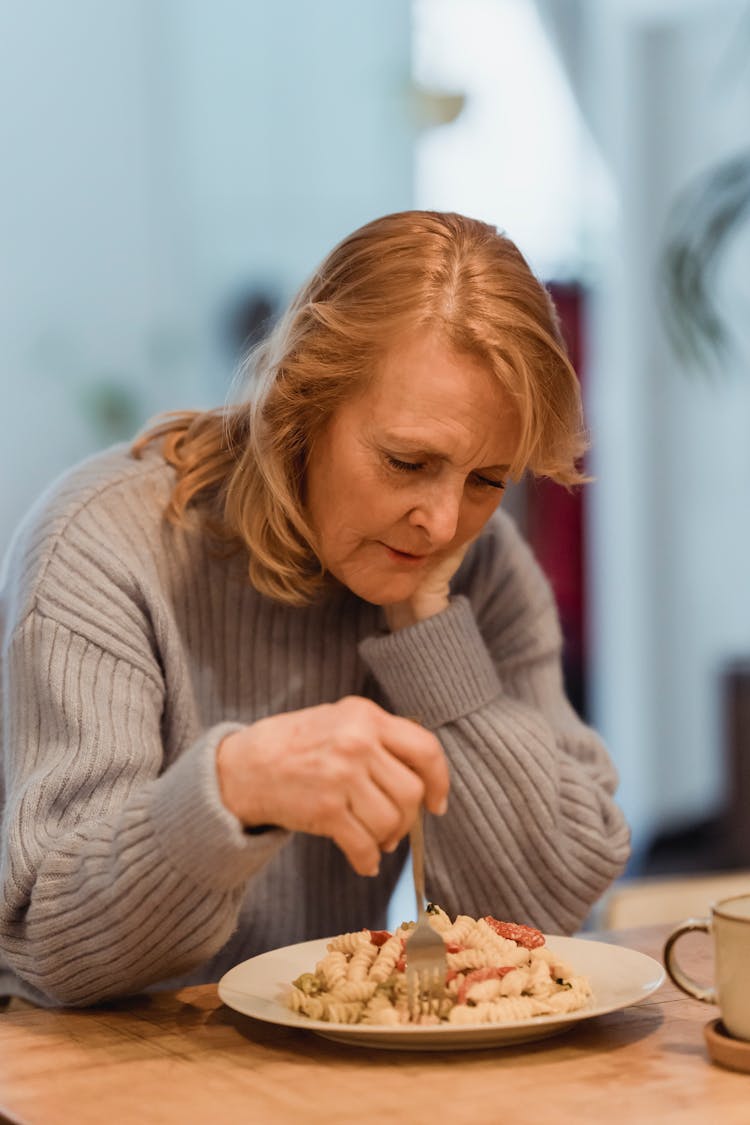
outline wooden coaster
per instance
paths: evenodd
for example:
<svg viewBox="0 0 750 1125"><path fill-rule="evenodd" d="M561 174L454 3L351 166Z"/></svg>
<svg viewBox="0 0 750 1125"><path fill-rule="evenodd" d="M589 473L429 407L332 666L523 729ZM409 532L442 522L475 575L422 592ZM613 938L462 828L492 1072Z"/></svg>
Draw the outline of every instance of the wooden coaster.
<svg viewBox="0 0 750 1125"><path fill-rule="evenodd" d="M704 1035L709 1055L713 1062L733 1070L750 1073L750 1042L737 1039L729 1035L720 1019L714 1019L706 1024L704 1028Z"/></svg>

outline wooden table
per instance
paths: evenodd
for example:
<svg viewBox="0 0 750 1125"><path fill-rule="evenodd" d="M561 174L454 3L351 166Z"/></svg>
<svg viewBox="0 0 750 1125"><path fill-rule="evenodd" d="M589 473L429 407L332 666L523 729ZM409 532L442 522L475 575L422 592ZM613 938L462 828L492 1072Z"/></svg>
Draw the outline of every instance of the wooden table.
<svg viewBox="0 0 750 1125"><path fill-rule="evenodd" d="M347 1048L306 1033L254 1022L222 1006L213 985L112 1004L98 1010L41 1011L14 1001L0 1016L0 1109L7 1121L27 1125L165 1125L173 1123L348 1125L374 1122L392 1125L485 1125L651 1125L748 1124L750 1120L750 1076L712 1065L704 1047L703 1025L718 1012L685 996L668 983L648 1000L614 1014L593 1018L560 1036L527 1045L466 1052L412 1053ZM658 926L589 936L636 948L659 959L668 927ZM706 980L711 973L709 942L690 934L681 944L681 960L687 970Z"/></svg>

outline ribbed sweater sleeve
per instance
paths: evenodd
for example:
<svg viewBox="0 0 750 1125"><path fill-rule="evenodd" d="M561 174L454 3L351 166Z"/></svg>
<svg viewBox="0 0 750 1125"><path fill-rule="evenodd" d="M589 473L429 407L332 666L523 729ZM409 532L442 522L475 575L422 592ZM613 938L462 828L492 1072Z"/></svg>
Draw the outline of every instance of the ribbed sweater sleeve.
<svg viewBox="0 0 750 1125"><path fill-rule="evenodd" d="M451 913L504 914L507 919L531 922L549 932L573 933L598 897L623 868L629 853L629 831L613 796L618 778L600 738L577 718L564 695L561 672L559 624L551 592L531 553L507 520L483 539L474 556L466 584L472 597L457 596L445 611L412 627L362 642L361 651L398 714L415 716L437 732L451 765L451 796L446 816L427 819L427 893Z"/></svg>
<svg viewBox="0 0 750 1125"><path fill-rule="evenodd" d="M202 963L222 947L234 929L247 883L290 837L281 830L250 837L221 803L215 764L216 746L239 722L214 723L174 752L162 726L167 709L165 673L146 619L145 598L129 567L134 561L112 547L119 510L115 495L107 499L114 529L105 534L102 511L91 520L92 500L60 525L43 515L17 551L5 589L10 592L2 666L2 717L5 802L1 859L0 947L5 961L43 1000L79 1005L134 991ZM94 535L84 532L85 517L98 527L103 541L96 552Z"/></svg>
<svg viewBox="0 0 750 1125"><path fill-rule="evenodd" d="M26 753L10 758L14 771L5 818L9 863L3 874L2 936L7 957L19 974L46 996L69 1005L140 990L152 982L199 964L222 946L234 928L245 882L280 845L284 832L249 838L220 802L214 759L217 744L236 724L217 724L165 770L159 727L159 686L139 669L35 612L14 637L7 671L11 690L24 692L22 705L13 708L9 739ZM64 683L64 691L49 690L50 681Z"/></svg>

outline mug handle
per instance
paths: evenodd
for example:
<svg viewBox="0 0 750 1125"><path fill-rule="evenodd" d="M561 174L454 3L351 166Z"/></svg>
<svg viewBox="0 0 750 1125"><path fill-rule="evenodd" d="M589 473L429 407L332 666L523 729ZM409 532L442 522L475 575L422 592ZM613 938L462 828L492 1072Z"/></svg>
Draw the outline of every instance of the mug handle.
<svg viewBox="0 0 750 1125"><path fill-rule="evenodd" d="M669 976L675 985L688 995L698 1000L712 1004L718 1004L718 999L716 989L712 987L706 988L701 986L680 968L676 960L675 946L679 938L689 932L699 931L711 934L711 921L708 917L701 919L690 919L681 924L672 932L666 942L663 955L665 967Z"/></svg>

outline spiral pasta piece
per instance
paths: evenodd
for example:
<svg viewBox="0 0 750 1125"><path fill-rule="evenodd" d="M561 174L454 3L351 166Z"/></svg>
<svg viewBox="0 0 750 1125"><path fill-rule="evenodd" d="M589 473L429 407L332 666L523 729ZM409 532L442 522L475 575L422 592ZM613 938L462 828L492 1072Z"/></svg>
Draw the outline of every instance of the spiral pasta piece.
<svg viewBox="0 0 750 1125"><path fill-rule="evenodd" d="M348 960L346 954L337 950L333 950L316 965L316 972L323 980L329 991L335 991L339 985L344 983L348 977Z"/></svg>

